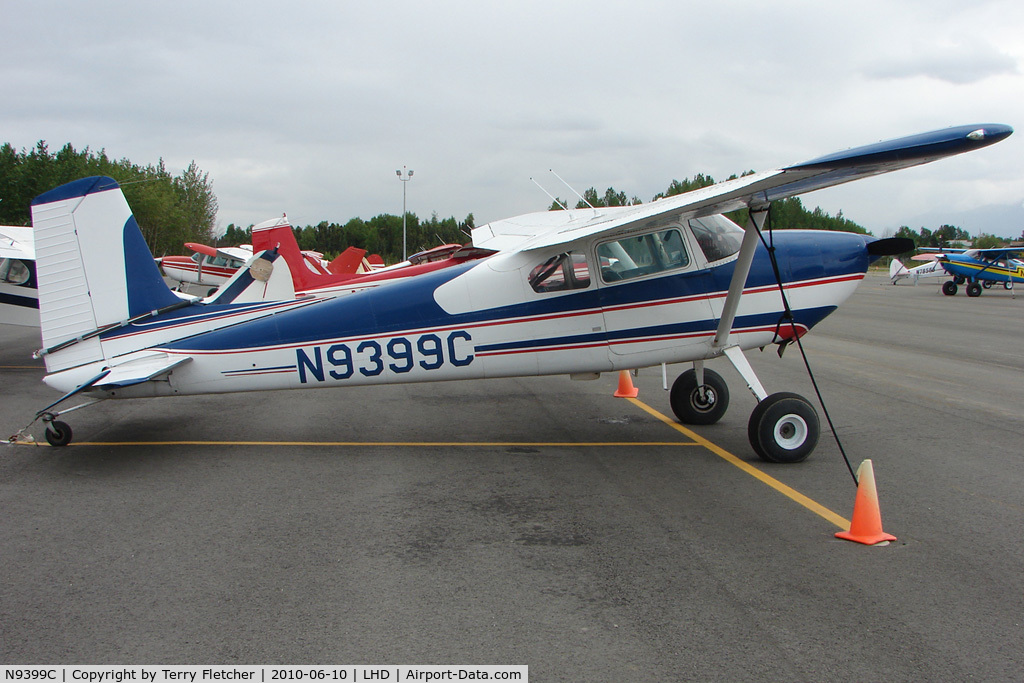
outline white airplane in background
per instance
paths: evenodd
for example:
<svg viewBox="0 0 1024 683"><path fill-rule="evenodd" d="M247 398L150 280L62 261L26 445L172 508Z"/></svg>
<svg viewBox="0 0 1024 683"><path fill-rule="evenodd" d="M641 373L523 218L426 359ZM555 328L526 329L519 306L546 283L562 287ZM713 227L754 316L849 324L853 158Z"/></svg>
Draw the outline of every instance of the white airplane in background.
<svg viewBox="0 0 1024 683"><path fill-rule="evenodd" d="M0 323L39 327L38 301L33 231L32 227L0 226Z"/></svg>
<svg viewBox="0 0 1024 683"><path fill-rule="evenodd" d="M924 260L928 262L912 268L907 268L899 259L893 258L890 264L889 272L889 276L893 285L904 279L912 279L915 285L923 278L946 277L946 271L933 255L921 255L913 257L914 260Z"/></svg>
<svg viewBox="0 0 1024 683"><path fill-rule="evenodd" d="M908 250L910 240L878 240L866 235L824 231L764 230L772 201L988 146L1013 133L1006 125L984 124L951 128L852 149L776 170L757 173L644 205L536 213L490 223L473 230L474 247L495 250L495 255L341 297L248 304L180 300L164 285L117 183L97 176L66 184L35 198L32 208L38 268L45 383L65 393L11 439L21 438L41 418L50 444L67 445L73 434L54 407L80 393L90 400L67 411L104 399L560 374L582 378L662 364L693 363L675 382L669 398L674 413L684 423L709 424L721 419L728 405L728 387L705 363L723 356L737 369L758 401L747 425L751 446L765 460L794 463L807 457L818 442L819 424L814 406L794 393L767 393L744 356L745 350L787 343L809 330L852 294L874 258ZM252 288L265 280L278 254L270 250L239 274ZM720 213L750 208L750 220L744 230Z"/></svg>

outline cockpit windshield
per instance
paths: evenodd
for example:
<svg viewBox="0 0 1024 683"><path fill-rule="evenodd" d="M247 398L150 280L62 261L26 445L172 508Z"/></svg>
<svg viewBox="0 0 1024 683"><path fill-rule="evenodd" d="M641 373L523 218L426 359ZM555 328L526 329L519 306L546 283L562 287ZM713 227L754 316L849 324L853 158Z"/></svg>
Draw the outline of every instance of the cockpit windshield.
<svg viewBox="0 0 1024 683"><path fill-rule="evenodd" d="M742 243L743 230L731 220L721 215L713 215L690 220L689 225L700 248L709 262L717 261L730 257L738 252Z"/></svg>

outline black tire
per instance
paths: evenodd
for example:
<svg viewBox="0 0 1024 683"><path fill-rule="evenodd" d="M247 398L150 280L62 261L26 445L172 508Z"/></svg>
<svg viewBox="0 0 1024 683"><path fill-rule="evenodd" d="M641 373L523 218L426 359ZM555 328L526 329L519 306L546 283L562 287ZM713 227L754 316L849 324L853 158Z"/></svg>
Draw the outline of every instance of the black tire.
<svg viewBox="0 0 1024 683"><path fill-rule="evenodd" d="M957 284L951 280L943 283L942 288L942 293L949 296L953 296L957 293L958 289Z"/></svg>
<svg viewBox="0 0 1024 683"><path fill-rule="evenodd" d="M982 287L985 289L989 289L993 286L993 282L987 280L982 283Z"/></svg>
<svg viewBox="0 0 1024 683"><path fill-rule="evenodd" d="M966 292L968 297L978 297L982 292L982 286L977 282L970 282L966 288Z"/></svg>
<svg viewBox="0 0 1024 683"><path fill-rule="evenodd" d="M673 383L670 394L670 404L674 413L682 424L707 425L717 423L726 412L729 402L729 392L727 384L716 371L704 369L704 391L697 385L696 372L691 368L680 375Z"/></svg>
<svg viewBox="0 0 1024 683"><path fill-rule="evenodd" d="M71 427L66 423L54 420L48 423L45 430L45 438L50 445L56 447L62 447L67 445L71 442L73 434Z"/></svg>
<svg viewBox="0 0 1024 683"><path fill-rule="evenodd" d="M959 285L963 285L966 281L966 278L962 276L958 275L954 276L954 280L955 284Z"/></svg>
<svg viewBox="0 0 1024 683"><path fill-rule="evenodd" d="M1012 281L1008 281L1003 283L1004 289L1008 290L1012 290L1013 288L1013 283Z"/></svg>
<svg viewBox="0 0 1024 683"><path fill-rule="evenodd" d="M820 423L815 409L805 398L792 393L781 392L768 396L757 405L751 415L748 425L748 438L755 452L765 461L778 463L796 463L805 460L815 448L820 434Z"/></svg>

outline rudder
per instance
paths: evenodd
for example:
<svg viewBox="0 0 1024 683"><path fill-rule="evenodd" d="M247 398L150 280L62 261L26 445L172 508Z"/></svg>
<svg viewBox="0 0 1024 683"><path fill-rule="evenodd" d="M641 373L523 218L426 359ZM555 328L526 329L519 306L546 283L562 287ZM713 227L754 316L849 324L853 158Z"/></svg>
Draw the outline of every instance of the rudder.
<svg viewBox="0 0 1024 683"><path fill-rule="evenodd" d="M132 317L173 305L179 301L164 283L130 208L117 182L110 177L94 176L67 183L36 197L31 206L35 234L42 342L45 350L78 338L82 340L45 356L48 372L54 372L101 359L105 356L95 331L108 325L120 323Z"/></svg>

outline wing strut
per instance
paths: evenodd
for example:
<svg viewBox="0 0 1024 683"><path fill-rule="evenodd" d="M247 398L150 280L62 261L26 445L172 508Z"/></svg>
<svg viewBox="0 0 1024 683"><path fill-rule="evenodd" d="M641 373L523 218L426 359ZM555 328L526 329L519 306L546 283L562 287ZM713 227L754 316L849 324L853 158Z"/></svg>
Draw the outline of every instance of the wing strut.
<svg viewBox="0 0 1024 683"><path fill-rule="evenodd" d="M761 231L768 215L769 205L751 207L749 220L747 224L723 309L713 343L713 350L720 350L727 346L732 327L752 263Z"/></svg>
<svg viewBox="0 0 1024 683"><path fill-rule="evenodd" d="M769 203L750 207L749 218L741 244L735 267L712 346L713 351L722 353L741 375L750 390L760 403L768 395L738 345L729 345L729 339L760 236L769 212ZM702 385L701 368L697 368L698 380Z"/></svg>

